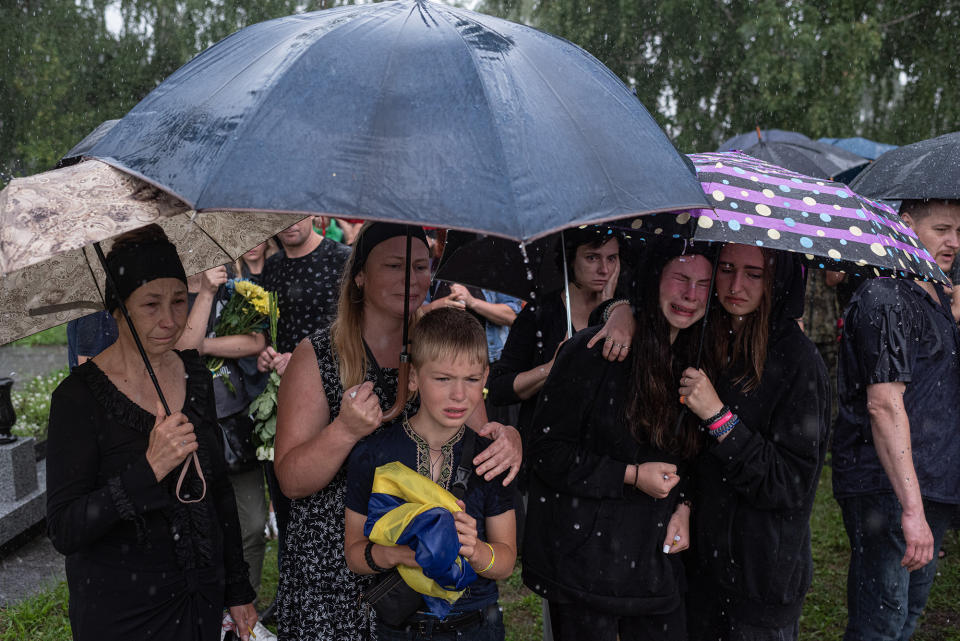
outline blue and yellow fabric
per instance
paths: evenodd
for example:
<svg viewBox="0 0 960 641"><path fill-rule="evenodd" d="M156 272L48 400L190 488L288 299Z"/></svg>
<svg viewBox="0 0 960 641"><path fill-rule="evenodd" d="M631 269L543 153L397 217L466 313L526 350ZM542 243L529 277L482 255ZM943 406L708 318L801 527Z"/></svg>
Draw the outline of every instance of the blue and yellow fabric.
<svg viewBox="0 0 960 641"><path fill-rule="evenodd" d="M440 617L446 616L465 588L477 579L477 575L465 558L459 555L460 545L453 514L461 510L452 494L432 481L399 462L392 462L376 468L364 531L370 541L384 546L407 545L413 549L420 568L398 566L401 576L408 585L422 594L430 613Z"/></svg>

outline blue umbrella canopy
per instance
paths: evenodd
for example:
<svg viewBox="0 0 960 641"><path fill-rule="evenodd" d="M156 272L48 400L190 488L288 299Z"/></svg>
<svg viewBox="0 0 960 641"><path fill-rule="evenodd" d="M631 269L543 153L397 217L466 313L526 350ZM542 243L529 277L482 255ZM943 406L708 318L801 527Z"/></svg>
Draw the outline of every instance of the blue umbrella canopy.
<svg viewBox="0 0 960 641"><path fill-rule="evenodd" d="M89 154L166 190L197 210L218 209L324 213L375 220L390 220L482 232L526 241L566 227L644 213L708 206L696 179L649 113L614 74L578 46L531 28L481 14L421 0L402 0L332 9L268 21L241 30L198 55L149 94L91 149Z"/></svg>
<svg viewBox="0 0 960 641"><path fill-rule="evenodd" d="M852 137L848 138L819 138L818 142L834 145L869 160L874 160L885 153L897 148L897 145L888 144L874 141L861 137Z"/></svg>

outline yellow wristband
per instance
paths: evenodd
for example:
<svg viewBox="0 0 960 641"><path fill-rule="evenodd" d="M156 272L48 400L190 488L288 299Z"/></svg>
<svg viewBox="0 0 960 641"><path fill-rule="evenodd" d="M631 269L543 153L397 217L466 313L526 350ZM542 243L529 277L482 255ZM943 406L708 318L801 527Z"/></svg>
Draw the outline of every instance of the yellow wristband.
<svg viewBox="0 0 960 641"><path fill-rule="evenodd" d="M484 542L487 545L491 552L491 559L488 565L482 570L476 571L479 573L484 573L488 571L494 565L495 561L495 554L494 549L490 543Z"/></svg>

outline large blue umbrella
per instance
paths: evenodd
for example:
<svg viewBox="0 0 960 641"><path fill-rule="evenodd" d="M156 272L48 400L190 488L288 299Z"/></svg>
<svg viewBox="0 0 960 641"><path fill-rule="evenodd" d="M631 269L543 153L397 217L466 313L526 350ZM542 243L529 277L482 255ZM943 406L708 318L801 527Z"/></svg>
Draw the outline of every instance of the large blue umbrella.
<svg viewBox="0 0 960 641"><path fill-rule="evenodd" d="M829 138L818 138L818 142L834 145L869 160L875 160L880 156L887 152L897 148L897 145L882 143L871 140L861 137L839 138Z"/></svg>
<svg viewBox="0 0 960 641"><path fill-rule="evenodd" d="M696 179L649 113L613 73L576 45L531 28L481 14L421 0L401 1L343 7L268 21L243 29L198 55L149 94L94 146L89 154L171 192L193 208L324 213L367 219L400 221L483 232L526 241L571 225L604 221L635 214L709 206Z"/></svg>

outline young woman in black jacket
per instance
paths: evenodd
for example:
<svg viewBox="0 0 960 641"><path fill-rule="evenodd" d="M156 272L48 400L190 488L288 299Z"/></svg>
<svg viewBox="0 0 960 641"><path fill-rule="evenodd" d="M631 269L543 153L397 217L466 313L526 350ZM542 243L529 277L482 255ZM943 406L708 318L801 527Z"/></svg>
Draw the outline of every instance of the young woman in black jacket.
<svg viewBox="0 0 960 641"><path fill-rule="evenodd" d="M814 345L802 332L795 319L802 315L804 278L796 255L731 244L721 250L715 288L719 305L707 339L718 371L715 384L701 371L690 368L681 374L679 391L682 401L703 421L708 443L698 459L695 484L692 556L687 609L691 640L727 640L796 639L803 600L813 577L809 522L826 448L830 400L825 366Z"/></svg>
<svg viewBox="0 0 960 641"><path fill-rule="evenodd" d="M685 639L684 572L677 552L687 547L689 508L680 498L687 465L700 443L695 420L686 421L677 429L681 408L674 393L676 379L691 360L698 331L689 329L704 315L711 273L710 261L701 254L673 243L667 250L647 250L645 276L630 353L624 361L607 361L599 350L585 348L598 329L581 331L563 346L542 391L529 436L529 503L524 546L523 573L525 584L549 601L554 641L589 638L604 641L643 639Z"/></svg>

